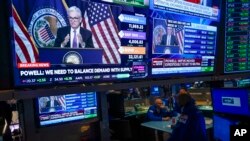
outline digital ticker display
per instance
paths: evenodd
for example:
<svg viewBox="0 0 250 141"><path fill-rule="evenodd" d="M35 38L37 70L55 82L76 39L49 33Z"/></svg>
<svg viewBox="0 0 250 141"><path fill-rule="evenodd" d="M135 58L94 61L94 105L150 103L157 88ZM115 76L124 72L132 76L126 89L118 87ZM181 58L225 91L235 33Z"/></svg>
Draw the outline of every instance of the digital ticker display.
<svg viewBox="0 0 250 141"><path fill-rule="evenodd" d="M43 84L61 84L85 82L90 82L111 81L116 80L118 81L143 78L147 76L146 50L147 36L146 32L147 28L146 20L147 12L147 8L136 8L124 5L121 6L97 2L83 1L68 3L68 7L75 6L80 7L82 14L82 27L88 30L92 33L93 44L94 48L64 48L54 46L57 28L58 29L69 25L69 20L67 16L66 11L61 1L56 1L56 6L49 2L44 2L36 1L33 6L26 9L32 9L29 13L28 21L25 21L26 17L19 16L23 23L27 23L26 27L29 32L25 35L29 35L33 38L34 42L30 39L23 38L19 38L18 31L20 27L16 21L14 27L15 34L14 39L16 43L13 50L15 81L16 86L21 86ZM16 12L12 16L23 15L23 10L19 9L15 2ZM28 46L22 46L26 44Z"/></svg>
<svg viewBox="0 0 250 141"><path fill-rule="evenodd" d="M149 0L100 0L98 1L110 2L119 4L123 4L137 6L148 6L149 2Z"/></svg>
<svg viewBox="0 0 250 141"><path fill-rule="evenodd" d="M206 18L219 21L220 13L220 8L219 10L220 2L219 0L151 0L150 3L150 7L151 9L168 11L171 12L180 14L193 16L198 17Z"/></svg>
<svg viewBox="0 0 250 141"><path fill-rule="evenodd" d="M225 20L226 18L225 27L225 55L224 72L226 73L243 72L250 71L250 23L249 25L250 13L249 9L250 5L249 0L227 0L226 5L226 9Z"/></svg>

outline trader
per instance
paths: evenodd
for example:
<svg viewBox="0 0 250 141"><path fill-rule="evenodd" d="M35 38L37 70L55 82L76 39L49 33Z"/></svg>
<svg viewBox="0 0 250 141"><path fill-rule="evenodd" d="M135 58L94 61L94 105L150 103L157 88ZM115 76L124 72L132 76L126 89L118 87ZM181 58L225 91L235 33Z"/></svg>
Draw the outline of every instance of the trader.
<svg viewBox="0 0 250 141"><path fill-rule="evenodd" d="M154 102L154 105L150 106L147 113L147 119L151 121L166 121L170 120L171 113L169 112L167 107L163 105L163 101L159 98L156 98Z"/></svg>
<svg viewBox="0 0 250 141"><path fill-rule="evenodd" d="M207 141L206 129L204 116L203 116L202 112L198 110L191 96L187 94L182 94L178 95L178 104L181 108L181 114L178 121L174 127L173 126L173 131L168 141Z"/></svg>

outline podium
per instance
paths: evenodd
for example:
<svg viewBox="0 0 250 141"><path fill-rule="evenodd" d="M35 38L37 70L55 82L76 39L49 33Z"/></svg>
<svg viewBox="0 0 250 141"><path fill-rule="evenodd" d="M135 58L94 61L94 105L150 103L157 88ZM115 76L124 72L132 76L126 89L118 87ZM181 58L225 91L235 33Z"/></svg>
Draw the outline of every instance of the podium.
<svg viewBox="0 0 250 141"><path fill-rule="evenodd" d="M38 48L39 52L39 62L50 62L50 64L102 64L102 61L103 49L89 48Z"/></svg>
<svg viewBox="0 0 250 141"><path fill-rule="evenodd" d="M162 45L155 45L154 52L152 53L157 54L179 54L179 46L173 46L175 45L170 46Z"/></svg>

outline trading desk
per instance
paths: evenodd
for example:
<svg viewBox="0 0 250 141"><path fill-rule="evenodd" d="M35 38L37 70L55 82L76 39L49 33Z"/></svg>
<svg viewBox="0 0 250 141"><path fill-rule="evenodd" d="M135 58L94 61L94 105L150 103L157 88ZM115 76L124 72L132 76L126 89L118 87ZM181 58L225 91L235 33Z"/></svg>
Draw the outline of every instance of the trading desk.
<svg viewBox="0 0 250 141"><path fill-rule="evenodd" d="M158 135L158 131L162 131L167 133L170 134L172 133L172 129L171 127L172 121L170 120L168 121L151 121L142 123L141 126L150 128L155 130L155 137L156 139L154 140L158 141L159 140L158 137L159 139ZM212 119L210 118L205 117L206 128L207 130L213 127Z"/></svg>

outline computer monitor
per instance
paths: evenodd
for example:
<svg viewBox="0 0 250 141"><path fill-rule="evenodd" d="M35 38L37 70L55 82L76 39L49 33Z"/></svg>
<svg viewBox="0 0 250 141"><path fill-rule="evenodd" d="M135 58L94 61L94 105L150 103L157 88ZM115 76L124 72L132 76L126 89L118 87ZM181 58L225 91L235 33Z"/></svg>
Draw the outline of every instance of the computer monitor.
<svg viewBox="0 0 250 141"><path fill-rule="evenodd" d="M35 99L35 107L37 122L40 127L59 124L68 122L73 121L85 120L88 119L97 118L98 114L98 104L97 102L98 100L96 92L83 92L81 93L74 93L62 95L40 97Z"/></svg>

